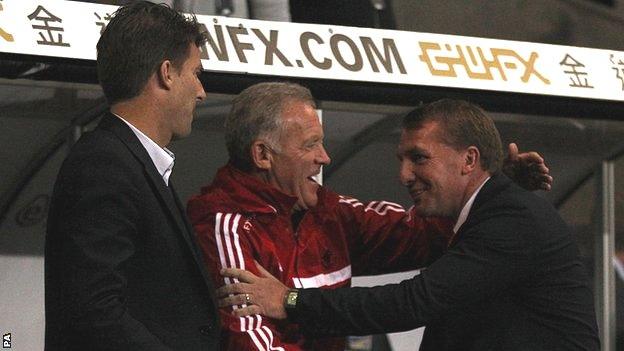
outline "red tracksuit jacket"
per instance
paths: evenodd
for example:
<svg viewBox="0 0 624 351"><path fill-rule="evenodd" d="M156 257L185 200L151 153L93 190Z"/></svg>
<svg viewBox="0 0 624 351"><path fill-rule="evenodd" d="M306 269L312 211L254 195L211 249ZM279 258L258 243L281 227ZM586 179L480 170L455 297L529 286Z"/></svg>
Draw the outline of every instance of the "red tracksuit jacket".
<svg viewBox="0 0 624 351"><path fill-rule="evenodd" d="M193 224L209 270L217 287L234 282L219 275L220 268L227 267L246 269L258 275L254 260L289 287L302 288L333 288L350 286L352 275L367 275L401 271L423 267L439 256L446 247L446 242L451 232L451 224L441 220L425 220L405 211L400 205L383 201L376 201L365 204L356 199L336 194L323 187L318 190L318 205L305 213L296 231L292 227L291 215L296 199L228 165L219 170L212 184L203 188L201 194L192 198L188 204L188 214ZM222 349L230 350L344 350L344 338L308 340L299 332L296 324L274 320L259 315L237 318L231 315L232 308L221 308Z"/></svg>

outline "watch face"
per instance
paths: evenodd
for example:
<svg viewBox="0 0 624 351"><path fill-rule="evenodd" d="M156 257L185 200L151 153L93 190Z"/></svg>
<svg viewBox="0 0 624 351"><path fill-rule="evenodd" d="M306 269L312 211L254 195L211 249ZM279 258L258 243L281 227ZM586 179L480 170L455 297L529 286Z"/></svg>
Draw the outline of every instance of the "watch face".
<svg viewBox="0 0 624 351"><path fill-rule="evenodd" d="M296 291L289 291L286 297L286 307L289 308L293 308L295 307L297 302L298 292Z"/></svg>

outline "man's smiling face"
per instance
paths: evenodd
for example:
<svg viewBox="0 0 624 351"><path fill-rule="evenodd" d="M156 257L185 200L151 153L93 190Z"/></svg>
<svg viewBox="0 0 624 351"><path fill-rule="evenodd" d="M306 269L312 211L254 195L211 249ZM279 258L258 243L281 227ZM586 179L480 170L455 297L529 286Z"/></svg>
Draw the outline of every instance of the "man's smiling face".
<svg viewBox="0 0 624 351"><path fill-rule="evenodd" d="M279 151L273 151L271 166L269 173L269 183L287 194L297 197L296 209L308 209L315 206L318 201L317 192L319 185L311 178L321 172L321 166L329 164L330 160L323 146L323 131L316 110L309 104L302 101L291 101L286 103L282 111L284 126L279 141Z"/></svg>
<svg viewBox="0 0 624 351"><path fill-rule="evenodd" d="M461 168L465 154L446 144L440 136L441 130L437 122L428 122L415 129L403 129L397 153L400 163L400 176L402 184L406 186L414 202L415 209L420 216L440 216L451 217L457 215L461 209L466 180L462 175Z"/></svg>

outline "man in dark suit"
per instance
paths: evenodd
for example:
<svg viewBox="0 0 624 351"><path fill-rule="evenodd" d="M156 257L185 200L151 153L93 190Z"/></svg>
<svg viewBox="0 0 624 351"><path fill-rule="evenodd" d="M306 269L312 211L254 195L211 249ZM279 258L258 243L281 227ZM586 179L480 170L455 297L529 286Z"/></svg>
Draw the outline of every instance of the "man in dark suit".
<svg viewBox="0 0 624 351"><path fill-rule="evenodd" d="M97 45L97 66L99 79L111 108L96 129L78 141L63 164L55 186L48 221L45 254L46 324L46 350L215 350L218 346L218 316L216 312L213 287L207 277L193 233L169 178L175 157L165 146L175 137L189 135L195 104L206 96L198 76L201 68L199 47L205 40L195 19L188 19L168 7L142 1L120 8L108 25Z"/></svg>
<svg viewBox="0 0 624 351"><path fill-rule="evenodd" d="M330 291L313 289L288 290L271 277L259 278L245 271L229 269L223 271L224 275L240 279L243 283L224 286L219 292L223 304L239 303L245 299L251 306L236 310L235 314L260 313L276 318L289 318L310 335L368 334L406 330L427 325L420 350L599 350L599 344L591 289L577 249L565 224L552 206L542 199L518 187L500 172L502 155L500 137L491 119L479 107L463 101L442 100L416 109L405 117L398 153L401 179L413 198L416 211L422 216L448 216L455 220L454 235L445 254L419 275L403 283L379 287L342 289Z"/></svg>

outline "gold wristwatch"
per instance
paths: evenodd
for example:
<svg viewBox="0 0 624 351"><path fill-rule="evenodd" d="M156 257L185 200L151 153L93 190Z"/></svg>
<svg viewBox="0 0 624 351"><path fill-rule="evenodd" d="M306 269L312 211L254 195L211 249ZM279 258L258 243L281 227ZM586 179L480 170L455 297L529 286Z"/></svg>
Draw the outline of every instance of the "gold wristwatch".
<svg viewBox="0 0 624 351"><path fill-rule="evenodd" d="M285 294L284 299L284 306L286 310L291 310L295 308L297 303L298 291L297 289L289 289L287 293Z"/></svg>

